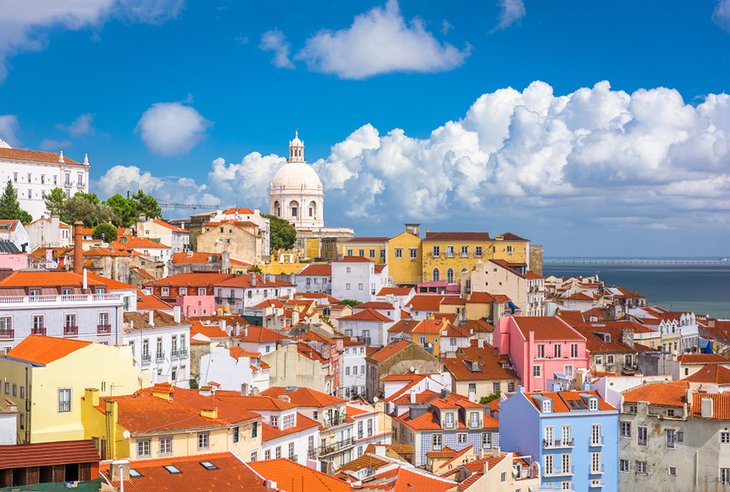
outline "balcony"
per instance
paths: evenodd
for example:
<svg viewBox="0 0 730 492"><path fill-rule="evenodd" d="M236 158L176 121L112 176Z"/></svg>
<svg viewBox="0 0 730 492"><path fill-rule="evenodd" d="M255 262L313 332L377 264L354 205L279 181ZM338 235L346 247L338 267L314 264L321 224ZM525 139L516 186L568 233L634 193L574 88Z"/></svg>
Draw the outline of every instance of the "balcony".
<svg viewBox="0 0 730 492"><path fill-rule="evenodd" d="M320 445L319 450L319 457L324 456L338 452L353 446L353 441L351 437L347 439L327 444Z"/></svg>
<svg viewBox="0 0 730 492"><path fill-rule="evenodd" d="M298 455L289 455L288 458L291 461L297 462L298 460Z"/></svg>
<svg viewBox="0 0 730 492"><path fill-rule="evenodd" d="M4 329L0 330L0 339L11 339L15 338L14 333L14 329L10 328L11 329Z"/></svg>
<svg viewBox="0 0 730 492"><path fill-rule="evenodd" d="M155 361L157 362L162 362L166 359L165 358L164 352L160 352L156 353Z"/></svg>
<svg viewBox="0 0 730 492"><path fill-rule="evenodd" d="M47 331L46 327L39 327L37 328L32 328L31 330L31 334L36 335L46 336L47 335Z"/></svg>
<svg viewBox="0 0 730 492"><path fill-rule="evenodd" d="M111 325L109 324L99 324L101 325L97 325L97 334L102 335L110 334L111 332Z"/></svg>
<svg viewBox="0 0 730 492"><path fill-rule="evenodd" d="M591 439L589 443L589 447L602 447L604 444L604 440L603 436L601 436L597 438L599 439Z"/></svg>
<svg viewBox="0 0 730 492"><path fill-rule="evenodd" d="M589 474L592 475L596 475L603 474L604 472L604 465L602 464L601 463L599 467L591 467L589 471Z"/></svg>
<svg viewBox="0 0 730 492"><path fill-rule="evenodd" d="M345 423L346 418L345 417L338 414L334 416L330 417L325 417L324 422L324 427L332 427L340 425Z"/></svg>
<svg viewBox="0 0 730 492"><path fill-rule="evenodd" d="M62 295L44 295L22 296L0 296L0 304L3 310L14 308L37 308L42 306L57 307L79 304L100 305L118 304L123 305L123 297L119 294L115 294L105 293L103 294L84 294Z"/></svg>
<svg viewBox="0 0 730 492"><path fill-rule="evenodd" d="M143 354L141 358L142 365L149 365L151 362L151 355L149 354Z"/></svg>
<svg viewBox="0 0 730 492"><path fill-rule="evenodd" d="M307 455L309 459L317 459L318 455L318 453L316 449L310 448L308 451Z"/></svg>
<svg viewBox="0 0 730 492"><path fill-rule="evenodd" d="M64 326L64 333L63 331L64 336L77 336L78 334L78 326Z"/></svg>
<svg viewBox="0 0 730 492"><path fill-rule="evenodd" d="M543 447L546 449L573 448L574 444L574 438L569 439L555 440L550 441L546 440L543 440Z"/></svg>
<svg viewBox="0 0 730 492"><path fill-rule="evenodd" d="M183 358L187 357L188 352L187 349L179 349L171 352L171 356L174 358Z"/></svg>
<svg viewBox="0 0 730 492"><path fill-rule="evenodd" d="M574 466L571 466L566 470L554 468L551 470L547 470L542 474L546 477L557 477L573 475L574 473Z"/></svg>

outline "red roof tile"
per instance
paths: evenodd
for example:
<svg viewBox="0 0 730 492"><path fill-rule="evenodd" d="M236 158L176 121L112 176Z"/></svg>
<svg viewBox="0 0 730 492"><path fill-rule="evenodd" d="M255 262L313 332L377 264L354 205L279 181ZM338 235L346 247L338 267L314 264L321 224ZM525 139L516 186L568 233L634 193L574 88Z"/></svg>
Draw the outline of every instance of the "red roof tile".
<svg viewBox="0 0 730 492"><path fill-rule="evenodd" d="M683 364L730 364L730 359L727 359L717 354L685 354L678 356L677 360Z"/></svg>
<svg viewBox="0 0 730 492"><path fill-rule="evenodd" d="M526 340L529 339L529 333L534 331L535 340L582 340L585 338L557 316L547 317L537 317L515 316L514 320Z"/></svg>
<svg viewBox="0 0 730 492"><path fill-rule="evenodd" d="M438 312L440 309L440 303L445 296L437 295L414 295L406 306L412 311L427 311Z"/></svg>
<svg viewBox="0 0 730 492"><path fill-rule="evenodd" d="M240 332L237 338L243 342L263 343L281 341L290 339L289 337L279 332L260 326L250 325Z"/></svg>
<svg viewBox="0 0 730 492"><path fill-rule="evenodd" d="M374 260L360 256L344 256L341 258L333 261L333 263L374 263Z"/></svg>
<svg viewBox="0 0 730 492"><path fill-rule="evenodd" d="M407 340L401 340L397 342L387 345L368 355L371 360L378 362L383 362L390 358L409 346L411 342Z"/></svg>
<svg viewBox="0 0 730 492"><path fill-rule="evenodd" d="M84 463L97 463L101 460L92 440L78 440L76 441L63 441L40 443L9 445L0 445L0 470L5 469Z"/></svg>
<svg viewBox="0 0 730 492"><path fill-rule="evenodd" d="M390 295L397 296L408 296L414 289L410 287L384 287L377 293L377 297Z"/></svg>
<svg viewBox="0 0 730 492"><path fill-rule="evenodd" d="M297 406L310 407L323 407L340 404L344 404L346 400L320 392L310 388L302 387L297 387L292 391L287 391L287 387L277 386L273 386L261 392L260 394L266 396L278 397L282 395L288 396L291 402Z"/></svg>
<svg viewBox="0 0 730 492"><path fill-rule="evenodd" d="M721 393L713 393L693 392L692 396L693 398L690 416L697 418L709 418L719 420L730 420L730 393L725 392ZM701 404L703 399L711 399L713 402L713 412L712 417L703 417Z"/></svg>
<svg viewBox="0 0 730 492"><path fill-rule="evenodd" d="M34 363L46 365L62 358L78 350L90 345L93 342L72 339L52 337L39 335L29 335L11 350L7 353L7 357L18 359Z"/></svg>
<svg viewBox="0 0 730 492"><path fill-rule="evenodd" d="M50 163L58 164L60 160L60 154L52 152L9 148L0 148L0 159ZM68 165L82 166L84 165L75 160L64 156L64 163Z"/></svg>
<svg viewBox="0 0 730 492"><path fill-rule="evenodd" d="M713 383L723 385L730 385L730 370L722 365L713 364L709 365L706 365L701 369L690 376L682 379L686 381L704 383Z"/></svg>
<svg viewBox="0 0 730 492"><path fill-rule="evenodd" d="M639 402L647 402L654 405L682 407L686 400L686 390L690 386L686 380L678 381L650 383L639 386L623 393L624 401L632 403Z"/></svg>
<svg viewBox="0 0 730 492"><path fill-rule="evenodd" d="M286 459L285 458L262 461L250 462L249 466L262 476L277 483L278 486L290 492L308 491L315 492L345 492L352 491L351 485L343 481ZM288 484L296 484L295 488L290 489Z"/></svg>
<svg viewBox="0 0 730 492"><path fill-rule="evenodd" d="M331 264L327 263L317 263L315 264L311 264L304 267L295 274L298 276L318 276L331 277L332 273L332 268Z"/></svg>
<svg viewBox="0 0 730 492"><path fill-rule="evenodd" d="M393 320L382 314L374 309L370 308L365 308L365 309L358 311L351 315L343 317L338 318L338 321L367 321L388 322L392 322Z"/></svg>
<svg viewBox="0 0 730 492"><path fill-rule="evenodd" d="M487 380L515 380L519 381L519 377L513 369L503 367L503 365L509 365L509 358L500 355L494 347L487 345L480 348L474 342L470 347L459 349L453 358L447 358L443 359L444 366L451 374L454 379L458 381Z"/></svg>

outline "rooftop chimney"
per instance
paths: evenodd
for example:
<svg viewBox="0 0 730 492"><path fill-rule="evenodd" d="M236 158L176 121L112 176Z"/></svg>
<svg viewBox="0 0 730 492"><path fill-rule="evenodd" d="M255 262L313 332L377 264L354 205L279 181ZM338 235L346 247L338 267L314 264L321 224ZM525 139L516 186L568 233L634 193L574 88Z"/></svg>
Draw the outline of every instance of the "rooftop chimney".
<svg viewBox="0 0 730 492"><path fill-rule="evenodd" d="M704 398L704 396L701 400L701 416L704 418L713 418L714 410L714 400L711 398Z"/></svg>
<svg viewBox="0 0 730 492"><path fill-rule="evenodd" d="M416 402L416 392L413 388L411 391L410 389L410 402L411 404L415 404Z"/></svg>
<svg viewBox="0 0 730 492"><path fill-rule="evenodd" d="M152 327L156 326L155 325L154 320L154 310L150 310L148 313L148 324Z"/></svg>
<svg viewBox="0 0 730 492"><path fill-rule="evenodd" d="M120 481L129 480L129 472L130 464L129 460L116 460L112 462L110 467L111 469L111 481Z"/></svg>
<svg viewBox="0 0 730 492"><path fill-rule="evenodd" d="M82 232L83 224L81 221L75 221L74 224L74 254L73 271L78 274L81 274L83 269L83 236Z"/></svg>
<svg viewBox="0 0 730 492"><path fill-rule="evenodd" d="M178 325L181 321L181 310L180 306L174 306L173 309L173 314L174 322Z"/></svg>
<svg viewBox="0 0 730 492"><path fill-rule="evenodd" d="M83 284L82 286L84 290L88 289L88 280L87 269L85 268L83 268Z"/></svg>

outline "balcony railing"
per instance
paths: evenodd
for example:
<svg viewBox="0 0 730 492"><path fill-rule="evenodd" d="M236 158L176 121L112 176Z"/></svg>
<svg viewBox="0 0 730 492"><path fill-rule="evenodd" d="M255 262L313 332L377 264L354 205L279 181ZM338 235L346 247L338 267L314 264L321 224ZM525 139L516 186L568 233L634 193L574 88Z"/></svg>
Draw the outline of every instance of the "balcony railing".
<svg viewBox="0 0 730 492"><path fill-rule="evenodd" d="M103 293L105 294L81 294L59 295L42 295L20 296L0 296L0 305L7 307L11 305L26 305L49 304L62 304L92 302L102 302L115 301L122 302L122 296L119 294Z"/></svg>
<svg viewBox="0 0 730 492"><path fill-rule="evenodd" d="M10 328L12 329L4 329L0 330L0 339L5 339L14 338L14 329Z"/></svg>
<svg viewBox="0 0 730 492"><path fill-rule="evenodd" d="M307 455L309 459L315 459L319 456L318 455L317 449L310 448L308 451Z"/></svg>
<svg viewBox="0 0 730 492"><path fill-rule="evenodd" d="M331 427L339 425L345 423L345 417L338 414L334 416L330 417L325 417L324 422L324 426L327 427Z"/></svg>
<svg viewBox="0 0 730 492"><path fill-rule="evenodd" d="M141 361L143 365L149 365L151 362L151 355L149 354L143 354L141 358Z"/></svg>
<svg viewBox="0 0 730 492"><path fill-rule="evenodd" d="M78 326L64 326L64 336L77 336L78 334Z"/></svg>
<svg viewBox="0 0 730 492"><path fill-rule="evenodd" d="M110 334L111 332L111 325L109 324L101 324L97 326L97 334Z"/></svg>
<svg viewBox="0 0 730 492"><path fill-rule="evenodd" d="M36 335L46 336L47 332L47 331L46 327L39 327L37 328L32 328L31 330L31 334Z"/></svg>
<svg viewBox="0 0 730 492"><path fill-rule="evenodd" d="M555 468L551 470L545 470L544 475L546 477L552 477L565 476L574 474L574 466L570 466L567 470Z"/></svg>
<svg viewBox="0 0 730 492"><path fill-rule="evenodd" d="M600 463L600 467L596 468L595 468L591 466L590 469L589 473L592 475L597 474L602 474L604 471L604 465Z"/></svg>
<svg viewBox="0 0 730 492"><path fill-rule="evenodd" d="M543 447L552 449L559 448L569 448L574 446L574 438L568 439L562 439L549 441L547 440L543 440Z"/></svg>
<svg viewBox="0 0 730 492"><path fill-rule="evenodd" d="M600 447L604 445L604 437L600 435L597 439L591 438L589 445L591 447Z"/></svg>
<svg viewBox="0 0 730 492"><path fill-rule="evenodd" d="M164 352L159 352L157 353L156 354L156 362L160 362L164 361L165 357Z"/></svg>
<svg viewBox="0 0 730 492"><path fill-rule="evenodd" d="M345 449L353 446L353 441L351 437L347 439L331 443L320 445L319 450L319 455L322 456L328 455Z"/></svg>
<svg viewBox="0 0 730 492"><path fill-rule="evenodd" d="M187 349L179 349L171 352L171 357L176 358L182 358L187 357L188 351Z"/></svg>

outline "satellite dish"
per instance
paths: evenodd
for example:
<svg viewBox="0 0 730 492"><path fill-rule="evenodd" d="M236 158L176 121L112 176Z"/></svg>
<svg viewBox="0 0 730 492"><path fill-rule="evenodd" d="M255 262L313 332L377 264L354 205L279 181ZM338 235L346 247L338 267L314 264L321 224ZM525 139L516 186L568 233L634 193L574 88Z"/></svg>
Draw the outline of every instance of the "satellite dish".
<svg viewBox="0 0 730 492"><path fill-rule="evenodd" d="M127 430L126 429L123 433L124 440L125 439L129 439L131 436L130 432Z"/></svg>
<svg viewBox="0 0 730 492"><path fill-rule="evenodd" d="M411 373L415 372L415 368L414 366L410 366L409 370Z"/></svg>
<svg viewBox="0 0 730 492"><path fill-rule="evenodd" d="M373 398L373 402L376 403L379 401L378 397L376 396L374 397Z"/></svg>

